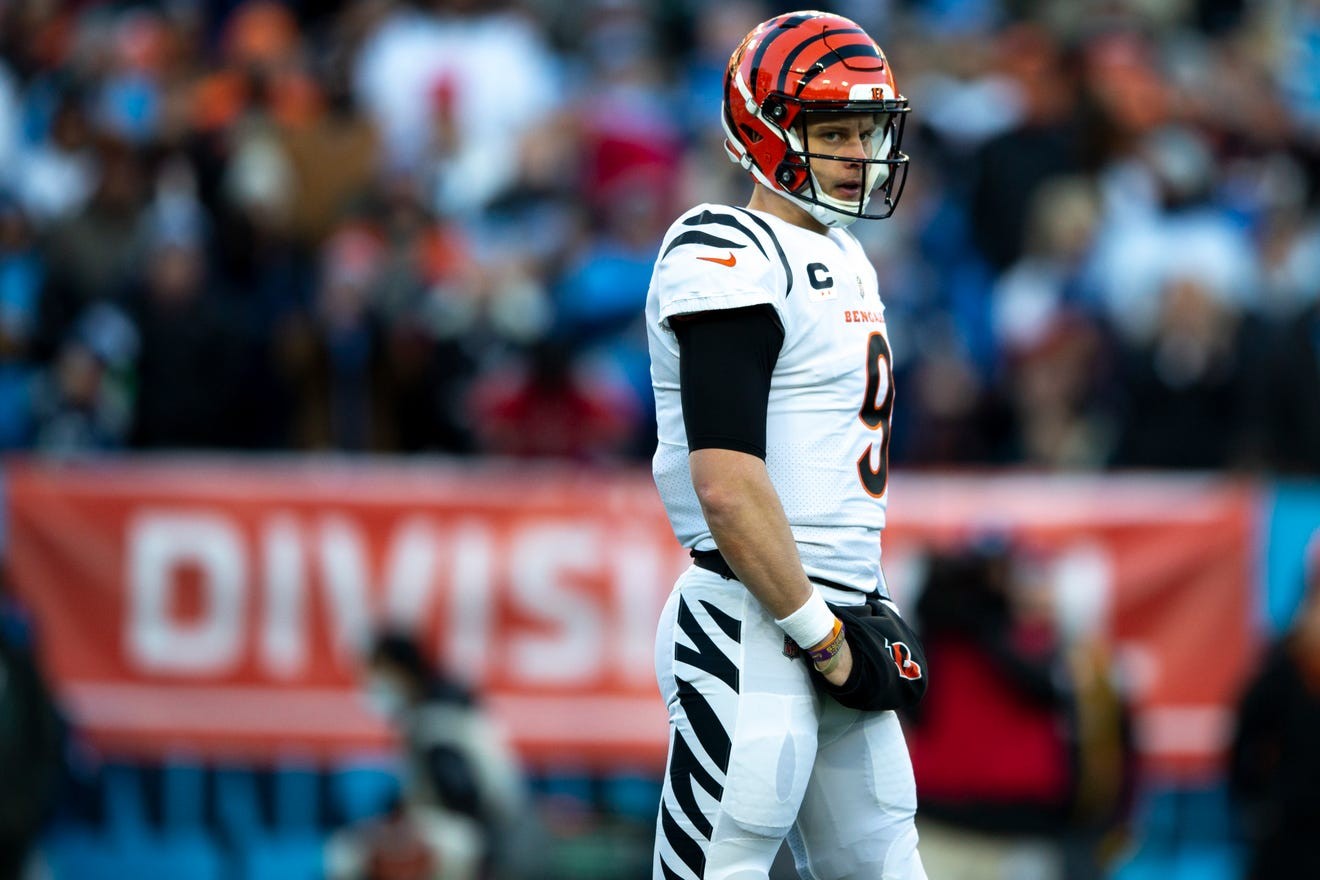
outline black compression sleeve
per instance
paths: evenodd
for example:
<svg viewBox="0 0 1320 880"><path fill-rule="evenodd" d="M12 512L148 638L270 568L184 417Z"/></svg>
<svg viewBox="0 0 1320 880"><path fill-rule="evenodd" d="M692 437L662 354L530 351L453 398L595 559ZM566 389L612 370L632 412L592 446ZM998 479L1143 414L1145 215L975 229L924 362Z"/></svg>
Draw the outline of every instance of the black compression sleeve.
<svg viewBox="0 0 1320 880"><path fill-rule="evenodd" d="M720 448L734 450L765 458L767 404L772 374L785 336L770 305L704 312L670 320L679 344L681 400L689 450Z"/></svg>

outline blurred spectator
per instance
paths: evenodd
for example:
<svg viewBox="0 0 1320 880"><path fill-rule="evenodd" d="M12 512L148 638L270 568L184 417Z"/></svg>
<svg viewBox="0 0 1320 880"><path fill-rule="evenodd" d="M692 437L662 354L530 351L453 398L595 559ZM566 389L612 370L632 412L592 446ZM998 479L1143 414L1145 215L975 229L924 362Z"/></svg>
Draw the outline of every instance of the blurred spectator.
<svg viewBox="0 0 1320 880"><path fill-rule="evenodd" d="M0 57L0 191L12 188L20 137L21 117L19 111L19 93L15 79L8 67Z"/></svg>
<svg viewBox="0 0 1320 880"><path fill-rule="evenodd" d="M105 28L105 39L100 48L102 67L94 101L94 114L98 128L105 133L135 145L150 143L158 137L162 116L163 94L161 77L168 37L166 24L155 11L144 7L129 7Z"/></svg>
<svg viewBox="0 0 1320 880"><path fill-rule="evenodd" d="M1288 631L1271 646L1245 690L1238 706L1235 732L1230 753L1229 780L1235 806L1239 809L1250 851L1249 880L1320 875L1320 853L1315 844L1315 831L1320 825L1320 754L1315 747L1320 738L1320 531L1312 537L1307 550L1304 598Z"/></svg>
<svg viewBox="0 0 1320 880"><path fill-rule="evenodd" d="M1196 279L1173 279L1161 293L1162 306L1153 341L1126 351L1123 365L1128 404L1114 462L1127 466L1166 468L1225 468L1238 464L1245 454L1245 417L1250 389L1244 362L1253 350L1253 339L1239 313Z"/></svg>
<svg viewBox="0 0 1320 880"><path fill-rule="evenodd" d="M1084 304L1083 272L1091 250L1099 220L1098 197L1090 180L1081 176L1055 177L1040 186L1029 207L1023 255L1001 275L993 290L992 315L996 339L1001 347L1011 350L1024 345L1029 346L1045 335L1063 312L1074 311Z"/></svg>
<svg viewBox="0 0 1320 880"><path fill-rule="evenodd" d="M233 419L236 401L246 391L235 381L244 351L229 305L222 296L199 241L187 230L165 226L150 233L144 274L131 289L127 299L141 339L132 444L148 448L202 448L232 445L238 428Z"/></svg>
<svg viewBox="0 0 1320 880"><path fill-rule="evenodd" d="M66 87L56 99L57 105L49 125L49 135L21 152L12 166L14 173L10 184L29 213L41 223L48 223L78 213L84 206L96 187L98 165L93 146L93 132L84 105L84 95L74 87Z"/></svg>
<svg viewBox="0 0 1320 880"><path fill-rule="evenodd" d="M909 78L903 90L928 109L922 114L924 123L949 151L963 157L972 153L987 140L1003 134L1019 125L1022 119L1023 93L1015 78L1001 68L993 45L981 39L965 38L950 49L944 63L919 69L915 78Z"/></svg>
<svg viewBox="0 0 1320 880"><path fill-rule="evenodd" d="M1000 277L993 290L992 319L997 346L1004 355L1006 396L1014 410L1016 429L1011 458L1049 469L1097 469L1109 462L1117 439L1117 415L1109 386L1113 381L1112 354L1084 287L1083 276L1097 227L1099 206L1093 186L1084 176L1056 177L1040 186L1030 206L1025 253Z"/></svg>
<svg viewBox="0 0 1320 880"><path fill-rule="evenodd" d="M1025 240L1029 208L1038 187L1051 177L1083 170L1085 141L1077 115L1079 105L1076 75L1063 48L1052 34L1037 26L1022 23L1001 33L997 53L1001 68L1013 79L1020 100L1020 122L1013 128L988 140L973 159L974 177L970 203L974 235L981 256L999 271L1009 266L1021 255ZM1010 115L1015 111L1019 102L1010 102Z"/></svg>
<svg viewBox="0 0 1320 880"><path fill-rule="evenodd" d="M1307 212L1307 180L1305 172L1297 158L1281 153L1268 153L1235 180L1240 198L1247 201L1256 211L1252 219L1258 240L1262 269L1262 311L1269 316L1286 320L1320 299L1320 224L1317 217Z"/></svg>
<svg viewBox="0 0 1320 880"><path fill-rule="evenodd" d="M38 666L36 657L18 612L0 583L0 779L5 780L0 786L0 880L21 880L24 876L28 858L39 832L53 807L61 776L63 748L61 727L54 702Z"/></svg>
<svg viewBox="0 0 1320 880"><path fill-rule="evenodd" d="M1285 14L1280 16L1278 37L1283 43L1282 50L1276 57L1276 71L1282 93L1298 123L1311 133L1320 132L1320 6L1313 2L1301 2L1287 5Z"/></svg>
<svg viewBox="0 0 1320 880"><path fill-rule="evenodd" d="M559 102L557 70L539 29L511 3L473 3L468 0L436 0L432 2L386 4L386 10L361 47L354 79L357 96L383 132L388 169L425 172L434 178L437 209L464 214L481 208L515 179L520 142L551 118Z"/></svg>
<svg viewBox="0 0 1320 880"><path fill-rule="evenodd" d="M366 200L379 166L380 139L375 129L356 107L345 70L333 68L329 71L324 110L306 125L284 127L280 134L281 145L286 155L292 186L289 222L294 238L305 245L319 244L330 231L336 219Z"/></svg>
<svg viewBox="0 0 1320 880"><path fill-rule="evenodd" d="M36 371L33 346L44 267L37 252L30 222L17 203L6 195L0 194L0 409L5 415L0 421L0 449L10 449L31 443L33 429L32 397Z"/></svg>
<svg viewBox="0 0 1320 880"><path fill-rule="evenodd" d="M623 378L630 388L636 420L631 427L635 436L651 434L653 397L650 387L650 365L645 342L643 307L653 265L664 223L666 198L661 182L664 178L654 178L640 168L601 193L603 202L595 217L598 227L568 263L555 285L555 322L550 332ZM645 453L641 440L634 440L634 446Z"/></svg>
<svg viewBox="0 0 1320 880"><path fill-rule="evenodd" d="M323 248L312 314L298 317L284 332L280 356L295 398L294 430L299 446L310 449L330 448L357 451L382 447L379 432L388 431L388 419L382 411L386 397L379 327L370 300L371 286L378 270L382 246L369 229L361 225L342 228Z"/></svg>
<svg viewBox="0 0 1320 880"><path fill-rule="evenodd" d="M528 292L523 311L534 314L538 307L539 290L518 287L519 267L515 264L499 267L478 262L465 228L430 211L418 185L400 176L383 188L380 227L383 245L380 268L371 290L373 305L384 334L383 349L388 378L383 392L390 397L392 442L398 448L409 451L428 449L467 451L470 446L470 429L463 406L467 388L478 368L505 346L508 332L516 336L520 332L501 322L502 308Z"/></svg>
<svg viewBox="0 0 1320 880"><path fill-rule="evenodd" d="M1254 403L1260 407L1260 426L1265 438L1264 460L1271 469L1293 474L1320 474L1320 369L1320 298L1281 325L1262 358L1267 370L1265 377L1254 389Z"/></svg>
<svg viewBox="0 0 1320 880"><path fill-rule="evenodd" d="M1110 359L1103 337L1091 321L1078 311L1056 313L1047 324L1008 348L1007 378L1017 428L1012 458L1037 467L1053 470L1093 470L1104 466L1115 448L1119 428L1115 404L1105 392Z"/></svg>
<svg viewBox="0 0 1320 880"><path fill-rule="evenodd" d="M521 771L498 728L463 685L438 673L422 653L416 641L406 634L386 633L377 640L370 653L366 679L366 696L375 709L398 727L404 740L406 768L404 797L410 808L418 808L427 821L459 827L472 822L478 830L482 868L492 880L529 880L536 876L537 826ZM442 866L446 855L439 853Z"/></svg>
<svg viewBox="0 0 1320 880"><path fill-rule="evenodd" d="M1066 824L1071 782L1069 744L1061 729L1070 697L1057 673L1061 652L1046 618L1024 615L1009 554L999 549L988 554L977 551L932 557L916 612L929 663L940 671L941 687L931 690L911 725L909 743L925 818L920 827L932 876L955 876L970 880L1051 880L1062 877L1062 853L1057 841Z"/></svg>
<svg viewBox="0 0 1320 880"><path fill-rule="evenodd" d="M1098 877L1102 843L1124 814L1131 785L1131 745L1126 736L1126 712L1112 684L1104 655L1091 646L1068 646L1058 630L1050 583L1040 562L1021 550L994 543L931 557L916 612L931 667L939 670L940 682L909 720L908 737L925 818L920 824L931 876L994 880Z"/></svg>
<svg viewBox="0 0 1320 880"><path fill-rule="evenodd" d="M1187 127L1167 127L1153 132L1138 142L1134 156L1109 164L1101 177L1101 214L1087 284L1092 285L1111 322L1129 346L1147 345L1161 330L1161 315L1170 289L1184 282L1193 284L1226 311L1239 312L1255 303L1260 291L1259 264L1245 230L1216 199L1217 169L1206 137Z"/></svg>
<svg viewBox="0 0 1320 880"><path fill-rule="evenodd" d="M80 318L60 349L55 359L35 387L33 412L35 423L34 447L44 453L61 456L84 455L121 448L129 442L137 380L136 363L140 339L137 329L122 310L102 302L90 307Z"/></svg>
<svg viewBox="0 0 1320 880"><path fill-rule="evenodd" d="M630 389L590 368L568 344L548 340L535 345L529 355L515 367L516 379L493 372L474 387L471 402L473 423L481 450L492 454L597 461L620 455L632 438L636 405Z"/></svg>
<svg viewBox="0 0 1320 880"><path fill-rule="evenodd" d="M933 333L927 350L912 358L909 367L896 382L909 390L908 407L902 415L895 414L895 441L900 445L896 457L917 466L955 466L968 463L1003 460L1008 454L1009 435L1013 427L1006 402L985 388L985 382L961 346L949 340L947 328L944 333Z"/></svg>
<svg viewBox="0 0 1320 880"><path fill-rule="evenodd" d="M148 195L147 173L142 155L126 144L107 140L101 144L97 154L97 185L88 204L80 212L52 224L46 237L43 258L47 269L46 283L41 296L39 341L42 355L47 357L63 339L78 316L92 303L119 303L139 269L141 257L140 221Z"/></svg>
<svg viewBox="0 0 1320 880"><path fill-rule="evenodd" d="M596 10L588 23L584 41L588 76L599 83L580 111L584 161L582 176L587 203L602 213L633 195L662 201L656 211L667 218L672 212L672 195L663 182L675 178L681 161L682 146L676 113L660 64L645 6L641 2L595 2ZM618 224L609 231L624 235L629 227Z"/></svg>

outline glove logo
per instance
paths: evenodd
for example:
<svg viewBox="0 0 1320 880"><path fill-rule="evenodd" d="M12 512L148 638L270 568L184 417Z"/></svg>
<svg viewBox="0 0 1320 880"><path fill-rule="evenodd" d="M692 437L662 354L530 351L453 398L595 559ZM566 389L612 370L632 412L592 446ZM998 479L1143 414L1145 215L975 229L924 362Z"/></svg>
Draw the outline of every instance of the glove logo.
<svg viewBox="0 0 1320 880"><path fill-rule="evenodd" d="M900 641L891 643L887 641L887 645L900 675L904 679L915 681L922 677L922 670L920 664L913 660L911 651L905 643Z"/></svg>

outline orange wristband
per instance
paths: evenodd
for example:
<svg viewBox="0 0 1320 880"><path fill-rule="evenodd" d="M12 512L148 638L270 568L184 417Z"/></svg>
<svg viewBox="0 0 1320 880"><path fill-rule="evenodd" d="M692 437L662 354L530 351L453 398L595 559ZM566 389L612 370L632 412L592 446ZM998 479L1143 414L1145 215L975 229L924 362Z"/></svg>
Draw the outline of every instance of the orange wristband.
<svg viewBox="0 0 1320 880"><path fill-rule="evenodd" d="M836 617L831 635L805 652L814 664L828 663L836 659L842 648L845 641L845 629L841 620Z"/></svg>

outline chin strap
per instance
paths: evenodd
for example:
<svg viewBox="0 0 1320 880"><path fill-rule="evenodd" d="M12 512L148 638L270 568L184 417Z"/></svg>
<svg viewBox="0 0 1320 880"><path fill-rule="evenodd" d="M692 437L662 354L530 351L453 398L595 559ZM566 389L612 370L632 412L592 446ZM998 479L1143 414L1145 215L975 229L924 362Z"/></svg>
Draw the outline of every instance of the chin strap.
<svg viewBox="0 0 1320 880"><path fill-rule="evenodd" d="M758 180L772 193L804 211L820 223L831 228L845 228L861 218L855 215L845 214L827 206L810 202L767 184L763 181Z"/></svg>

